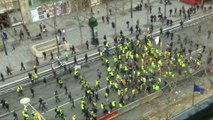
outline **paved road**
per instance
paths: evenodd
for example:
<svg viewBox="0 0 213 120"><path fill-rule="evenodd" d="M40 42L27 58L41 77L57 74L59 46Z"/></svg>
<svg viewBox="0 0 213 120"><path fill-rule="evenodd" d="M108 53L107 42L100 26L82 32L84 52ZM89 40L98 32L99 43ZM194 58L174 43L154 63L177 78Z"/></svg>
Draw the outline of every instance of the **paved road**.
<svg viewBox="0 0 213 120"><path fill-rule="evenodd" d="M64 81L64 82L68 88L68 91L71 91L73 97L75 100L76 109L70 109L71 106L67 97L64 92L63 88L60 89L56 84L56 80L52 78L48 79L47 87L46 85L45 87L44 83L39 83L35 85L26 87L24 89L24 96L27 97L31 98L31 94L29 89L32 87L35 89L35 98L31 99L31 103L37 110L38 108L38 98L41 97L47 102L49 109L46 113L42 114L48 120L56 119L54 117L55 114L54 109L57 106L62 106L63 109L68 117L68 118L72 118L70 117L75 114L76 115L78 119L84 119L82 112L81 114L80 103L80 98L84 95L84 91L81 88L79 81L75 81L73 77L73 74L69 75L65 75L61 78L66 81ZM102 102L106 102L104 98L105 89L107 84L105 79L106 77L106 67L104 66L99 62L95 61L94 63L90 63L88 67L83 67L80 71L84 76L87 81L89 82L89 86L93 86L95 85L95 81L97 78L97 69L99 69L103 72L101 81L100 79L100 84L101 88L99 91L99 95L100 99L97 103L98 108L100 109L100 104ZM10 104L11 108L11 110L15 109L19 115L20 118L21 109L22 110L23 110L23 106L19 103L19 100L23 97L17 97L17 95L16 91L12 92L0 97L7 99ZM58 90L60 92L60 96L61 102L57 104L55 102L54 94L54 90ZM115 91L111 91L109 97L109 101L111 101L118 98ZM10 115L0 119L4 120L10 119L13 117ZM98 116L102 115L102 111L100 110L98 112ZM4 114L4 110L1 110L0 112ZM142 94L138 96L145 96L145 94Z"/></svg>

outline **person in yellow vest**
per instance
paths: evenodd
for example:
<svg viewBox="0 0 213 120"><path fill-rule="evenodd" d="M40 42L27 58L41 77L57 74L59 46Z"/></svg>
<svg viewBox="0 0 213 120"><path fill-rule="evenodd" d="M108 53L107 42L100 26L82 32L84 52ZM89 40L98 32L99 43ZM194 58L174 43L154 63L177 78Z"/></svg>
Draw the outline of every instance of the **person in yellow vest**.
<svg viewBox="0 0 213 120"><path fill-rule="evenodd" d="M114 72L112 70L110 73L109 71L110 77L114 77Z"/></svg>
<svg viewBox="0 0 213 120"><path fill-rule="evenodd" d="M20 96L24 96L23 91L23 89L21 85L18 85L17 90L19 98Z"/></svg>
<svg viewBox="0 0 213 120"><path fill-rule="evenodd" d="M118 83L116 82L114 82L114 87L117 92L118 89Z"/></svg>
<svg viewBox="0 0 213 120"><path fill-rule="evenodd" d="M77 79L78 79L79 73L78 69L76 67L74 73L74 78Z"/></svg>
<svg viewBox="0 0 213 120"><path fill-rule="evenodd" d="M106 76L106 80L108 85L110 84L109 81L110 81L109 76Z"/></svg>
<svg viewBox="0 0 213 120"><path fill-rule="evenodd" d="M31 78L31 82L33 85L35 80L34 76L35 78L34 74Z"/></svg>
<svg viewBox="0 0 213 120"><path fill-rule="evenodd" d="M58 82L60 88L62 88L63 84L63 80L61 78Z"/></svg>
<svg viewBox="0 0 213 120"><path fill-rule="evenodd" d="M126 84L126 82L124 78L123 79L122 77L121 82L124 87Z"/></svg>
<svg viewBox="0 0 213 120"><path fill-rule="evenodd" d="M62 108L60 106L60 111L59 109L60 113L60 116L63 120L64 114L64 112Z"/></svg>
<svg viewBox="0 0 213 120"><path fill-rule="evenodd" d="M34 74L31 80L32 84L36 83L35 82L35 80L38 80L38 74Z"/></svg>
<svg viewBox="0 0 213 120"><path fill-rule="evenodd" d="M116 102L115 98L112 102L113 109L114 108L116 108Z"/></svg>
<svg viewBox="0 0 213 120"><path fill-rule="evenodd" d="M110 46L108 41L105 46L107 50L108 50Z"/></svg>
<svg viewBox="0 0 213 120"><path fill-rule="evenodd" d="M60 117L60 108L57 106L55 109L55 114L56 112L55 117L56 118Z"/></svg>
<svg viewBox="0 0 213 120"><path fill-rule="evenodd" d="M132 90L132 97L134 100L136 92L136 91L134 87Z"/></svg>
<svg viewBox="0 0 213 120"><path fill-rule="evenodd" d="M73 115L72 118L72 120L77 120L75 115Z"/></svg>
<svg viewBox="0 0 213 120"><path fill-rule="evenodd" d="M81 103L81 109L84 114L86 105L85 103Z"/></svg>
<svg viewBox="0 0 213 120"><path fill-rule="evenodd" d="M125 74L129 73L128 72L128 67L126 65L124 68Z"/></svg>
<svg viewBox="0 0 213 120"><path fill-rule="evenodd" d="M124 68L122 63L119 64L119 69L121 73L124 73Z"/></svg>
<svg viewBox="0 0 213 120"><path fill-rule="evenodd" d="M119 108L122 108L124 104L124 101L123 103L122 98L119 102Z"/></svg>
<svg viewBox="0 0 213 120"><path fill-rule="evenodd" d="M35 73L37 74L37 66L35 64L33 67Z"/></svg>
<svg viewBox="0 0 213 120"><path fill-rule="evenodd" d="M124 89L126 94L128 93L129 89L128 87L124 87L126 88Z"/></svg>
<svg viewBox="0 0 213 120"><path fill-rule="evenodd" d="M104 95L105 97L107 103L108 101L109 95L106 91Z"/></svg>
<svg viewBox="0 0 213 120"><path fill-rule="evenodd" d="M161 90L160 89L159 85L156 85L155 90L157 91Z"/></svg>
<svg viewBox="0 0 213 120"><path fill-rule="evenodd" d="M30 120L30 117L27 111L28 110L23 110L22 113L23 118L24 116L24 120Z"/></svg>
<svg viewBox="0 0 213 120"><path fill-rule="evenodd" d="M109 60L107 59L105 59L105 63L107 68L109 67Z"/></svg>
<svg viewBox="0 0 213 120"><path fill-rule="evenodd" d="M37 120L38 119L37 116L36 111L32 110L32 112L33 120Z"/></svg>
<svg viewBox="0 0 213 120"><path fill-rule="evenodd" d="M109 111L105 108L105 104L103 103L101 103L101 108L104 114L107 114L108 112Z"/></svg>
<svg viewBox="0 0 213 120"><path fill-rule="evenodd" d="M110 65L107 69L108 75L111 71L111 68Z"/></svg>
<svg viewBox="0 0 213 120"><path fill-rule="evenodd" d="M38 74L34 74L33 78L35 79L33 80L38 80Z"/></svg>
<svg viewBox="0 0 213 120"><path fill-rule="evenodd" d="M121 94L121 90L119 89L118 89L118 94L119 98Z"/></svg>
<svg viewBox="0 0 213 120"><path fill-rule="evenodd" d="M36 120L42 120L40 113L36 112L35 111Z"/></svg>
<svg viewBox="0 0 213 120"><path fill-rule="evenodd" d="M102 88L100 86L100 81L98 80L96 80L95 85L96 88L98 89Z"/></svg>

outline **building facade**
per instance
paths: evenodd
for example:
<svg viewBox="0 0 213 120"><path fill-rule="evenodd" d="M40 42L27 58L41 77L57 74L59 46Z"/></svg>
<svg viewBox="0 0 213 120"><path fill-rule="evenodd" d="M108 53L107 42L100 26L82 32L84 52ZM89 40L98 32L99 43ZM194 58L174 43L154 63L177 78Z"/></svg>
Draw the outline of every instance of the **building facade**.
<svg viewBox="0 0 213 120"><path fill-rule="evenodd" d="M82 9L97 5L104 1L100 0L0 0L0 14L3 13L7 13L9 16L9 21L11 24L11 26L14 26L20 24L27 24L33 22L39 21L53 17L56 15L61 15L68 14L75 11L77 5L79 10Z"/></svg>

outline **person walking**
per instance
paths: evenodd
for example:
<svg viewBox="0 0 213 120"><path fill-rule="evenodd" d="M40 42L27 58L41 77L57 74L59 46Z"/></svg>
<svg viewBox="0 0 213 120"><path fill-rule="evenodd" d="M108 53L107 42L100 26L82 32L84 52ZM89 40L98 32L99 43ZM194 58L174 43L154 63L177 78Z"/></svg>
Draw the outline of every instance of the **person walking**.
<svg viewBox="0 0 213 120"><path fill-rule="evenodd" d="M73 60L74 60L74 64L77 64L77 59L75 54Z"/></svg>
<svg viewBox="0 0 213 120"><path fill-rule="evenodd" d="M43 30L42 23L39 24L40 32L41 34Z"/></svg>
<svg viewBox="0 0 213 120"><path fill-rule="evenodd" d="M68 93L68 90L66 84L64 85L65 95L69 94Z"/></svg>
<svg viewBox="0 0 213 120"><path fill-rule="evenodd" d="M62 88L63 84L63 80L61 79L59 79L58 82L60 88Z"/></svg>
<svg viewBox="0 0 213 120"><path fill-rule="evenodd" d="M130 33L133 34L133 27L131 25L130 29Z"/></svg>
<svg viewBox="0 0 213 120"><path fill-rule="evenodd" d="M70 91L68 94L69 101L71 102L72 95Z"/></svg>
<svg viewBox="0 0 213 120"><path fill-rule="evenodd" d="M8 102L6 101L5 103L5 107L7 112L10 112L10 107Z"/></svg>
<svg viewBox="0 0 213 120"><path fill-rule="evenodd" d="M103 73L99 70L101 69L97 69L97 73L98 79L101 79L101 75Z"/></svg>
<svg viewBox="0 0 213 120"><path fill-rule="evenodd" d="M171 18L172 13L172 9L170 9L169 11L169 15Z"/></svg>
<svg viewBox="0 0 213 120"><path fill-rule="evenodd" d="M10 45L12 49L13 52L15 50L15 46L13 40Z"/></svg>
<svg viewBox="0 0 213 120"><path fill-rule="evenodd" d="M209 29L208 34L208 40L211 36L211 31Z"/></svg>
<svg viewBox="0 0 213 120"><path fill-rule="evenodd" d="M64 58L67 62L68 60L68 56L69 58L68 53L65 49L64 56Z"/></svg>
<svg viewBox="0 0 213 120"><path fill-rule="evenodd" d="M35 64L33 67L35 73L37 74L37 70L38 72L37 67Z"/></svg>
<svg viewBox="0 0 213 120"><path fill-rule="evenodd" d="M88 57L86 52L85 57L85 61L87 64Z"/></svg>
<svg viewBox="0 0 213 120"><path fill-rule="evenodd" d="M128 29L129 27L129 21L126 21L127 27Z"/></svg>
<svg viewBox="0 0 213 120"><path fill-rule="evenodd" d="M34 98L34 90L31 86L30 91L32 95L32 98Z"/></svg>
<svg viewBox="0 0 213 120"><path fill-rule="evenodd" d="M66 32L64 28L62 30L62 36L65 36Z"/></svg>
<svg viewBox="0 0 213 120"><path fill-rule="evenodd" d="M46 102L44 101L40 104L42 104L42 108L41 106L42 111L46 112L47 110L48 112L48 106Z"/></svg>
<svg viewBox="0 0 213 120"><path fill-rule="evenodd" d="M43 82L45 85L46 86L47 85L47 81L46 78L43 78Z"/></svg>
<svg viewBox="0 0 213 120"><path fill-rule="evenodd" d="M75 54L76 53L75 50L75 46L73 44L71 48L72 52L71 54Z"/></svg>
<svg viewBox="0 0 213 120"><path fill-rule="evenodd" d="M44 59L45 61L46 59L46 52L42 52Z"/></svg>
<svg viewBox="0 0 213 120"><path fill-rule="evenodd" d="M14 110L13 115L14 119L12 120L18 120L18 116L16 112Z"/></svg>
<svg viewBox="0 0 213 120"><path fill-rule="evenodd" d="M103 15L102 17L102 21L104 24L105 20L105 17Z"/></svg>
<svg viewBox="0 0 213 120"><path fill-rule="evenodd" d="M12 75L11 69L7 66L6 67L6 71L7 75Z"/></svg>
<svg viewBox="0 0 213 120"><path fill-rule="evenodd" d="M71 96L71 101L70 101L72 105L71 104L71 109L75 108L74 101L74 100Z"/></svg>
<svg viewBox="0 0 213 120"><path fill-rule="evenodd" d="M23 40L24 36L24 34L22 30L21 28L19 34L20 40Z"/></svg>
<svg viewBox="0 0 213 120"><path fill-rule="evenodd" d="M43 108L42 107L42 104L44 100L43 100L40 96L38 101L39 103L39 109Z"/></svg>
<svg viewBox="0 0 213 120"><path fill-rule="evenodd" d="M59 95L58 91L56 89L54 93L55 97L56 103L60 102Z"/></svg>
<svg viewBox="0 0 213 120"><path fill-rule="evenodd" d="M106 18L107 24L109 24L109 17L107 15Z"/></svg>
<svg viewBox="0 0 213 120"><path fill-rule="evenodd" d="M89 43L87 39L86 43L86 47L88 51L89 49Z"/></svg>
<svg viewBox="0 0 213 120"><path fill-rule="evenodd" d="M18 85L17 90L19 98L20 96L24 96L23 91L23 89L21 85Z"/></svg>
<svg viewBox="0 0 213 120"><path fill-rule="evenodd" d="M36 65L39 66L39 61L37 56L35 57Z"/></svg>
<svg viewBox="0 0 213 120"><path fill-rule="evenodd" d="M4 77L3 73L0 73L1 79L1 81L4 81L5 80Z"/></svg>
<svg viewBox="0 0 213 120"><path fill-rule="evenodd" d="M201 24L199 24L198 27L198 32L201 32Z"/></svg>
<svg viewBox="0 0 213 120"><path fill-rule="evenodd" d="M23 70L21 69L26 70L24 65L22 61L21 63L21 67L20 71L21 71Z"/></svg>
<svg viewBox="0 0 213 120"><path fill-rule="evenodd" d="M50 57L51 55L50 61L53 60L54 60L54 56L52 52L50 52Z"/></svg>

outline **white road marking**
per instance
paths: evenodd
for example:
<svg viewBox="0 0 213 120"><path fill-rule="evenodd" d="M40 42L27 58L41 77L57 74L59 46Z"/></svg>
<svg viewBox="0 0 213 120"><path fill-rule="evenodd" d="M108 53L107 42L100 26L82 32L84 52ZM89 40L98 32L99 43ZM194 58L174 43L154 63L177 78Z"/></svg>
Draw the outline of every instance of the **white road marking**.
<svg viewBox="0 0 213 120"><path fill-rule="evenodd" d="M67 102L63 104L58 106L58 107L62 107L70 103L71 102ZM52 111L55 110L56 107L52 108L45 112L47 113ZM83 97L78 97L80 98L77 98L73 101L77 101L81 99ZM105 87L101 89L100 88L99 92L104 90L108 87ZM42 114L44 114L43 112Z"/></svg>

